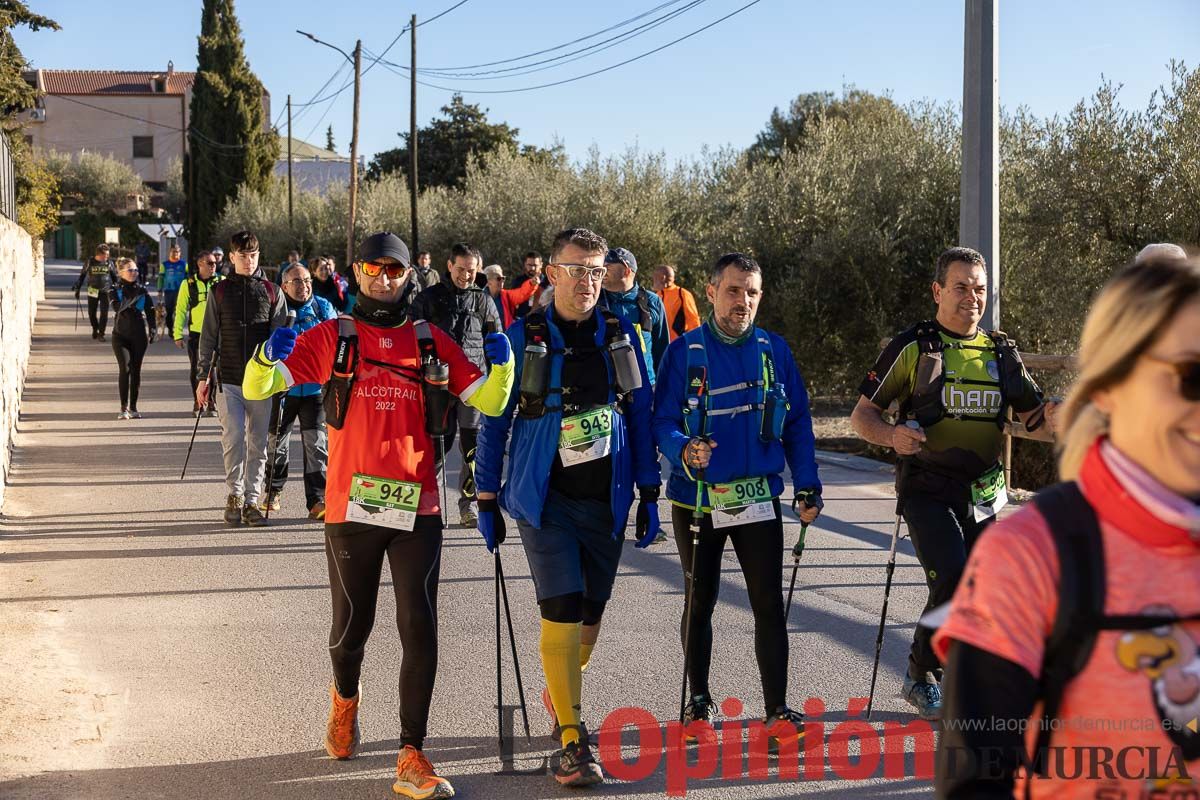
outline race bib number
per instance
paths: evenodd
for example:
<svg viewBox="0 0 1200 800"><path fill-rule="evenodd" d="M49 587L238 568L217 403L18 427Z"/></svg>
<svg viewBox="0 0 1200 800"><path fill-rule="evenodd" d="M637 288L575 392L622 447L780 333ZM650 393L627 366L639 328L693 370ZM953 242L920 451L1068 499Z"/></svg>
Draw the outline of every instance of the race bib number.
<svg viewBox="0 0 1200 800"><path fill-rule="evenodd" d="M981 522L996 515L1008 502L1003 466L999 463L971 484L973 518L977 522Z"/></svg>
<svg viewBox="0 0 1200 800"><path fill-rule="evenodd" d="M100 293L99 288L89 286L87 289L88 296L94 298L98 298Z"/></svg>
<svg viewBox="0 0 1200 800"><path fill-rule="evenodd" d="M564 468L596 460L608 456L611 451L611 436L614 420L614 413L612 407L607 406L563 418L561 426L559 453Z"/></svg>
<svg viewBox="0 0 1200 800"><path fill-rule="evenodd" d="M414 529L421 491L420 483L391 480L362 474L354 474L352 478L346 515L346 520L408 531Z"/></svg>
<svg viewBox="0 0 1200 800"><path fill-rule="evenodd" d="M773 499L767 476L759 476L721 484L715 484L708 487L709 500L712 510L712 521L714 529L738 526L775 518Z"/></svg>

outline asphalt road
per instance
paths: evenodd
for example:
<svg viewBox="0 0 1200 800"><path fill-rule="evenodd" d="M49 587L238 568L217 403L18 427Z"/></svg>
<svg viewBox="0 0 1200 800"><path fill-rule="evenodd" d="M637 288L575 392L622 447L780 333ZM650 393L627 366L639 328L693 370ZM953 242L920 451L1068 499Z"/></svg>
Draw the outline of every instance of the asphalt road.
<svg viewBox="0 0 1200 800"><path fill-rule="evenodd" d="M141 420L119 422L115 360L109 345L89 339L86 312L74 331L75 301L66 290L78 267L49 265L47 302L41 307L0 533L0 795L4 798L389 798L398 737L396 675L402 654L393 624L394 601L385 587L363 670L363 754L349 762L332 762L319 747L327 711L329 592L321 527L304 519L302 488L295 483L285 492L283 509L266 529L226 529L220 519L224 497L217 419L202 419L186 482L178 480L192 426L185 353L164 340L151 345L144 368ZM875 732L916 720L898 693L913 623L925 598L924 582L908 541L902 541L886 629L879 688L861 776L852 778L860 747L855 738L845 759L845 737L868 690L893 515L890 468L858 458L821 454L826 512L809 532L790 617L790 704L821 713L830 748L804 758L799 779L781 779L772 759L767 777L744 777L737 750L728 745L714 774L693 749L686 767L673 749L659 760L659 728L625 734L624 763L645 766L639 780L608 781L589 796L658 797L685 786L688 796L846 798L931 795L929 780L913 775L927 760L933 736L888 739L908 754L873 768L880 741ZM426 751L463 798L554 797L569 795L546 774L514 775L513 770L537 771L552 749L542 706L537 611L527 567L513 524L503 555L533 740L526 743L516 715L514 752L506 769L497 741L493 563L477 533L453 521L445 536L440 593L440 666ZM615 708L639 707L659 721L674 718L680 690L679 617L684 583L671 537L645 552L628 545L584 688L584 717L594 731ZM760 715L762 699L753 649L753 618L732 549L725 554L712 675L715 695L745 702L744 720ZM786 592L798 522L788 520L780 590ZM505 704L517 702L505 641Z"/></svg>

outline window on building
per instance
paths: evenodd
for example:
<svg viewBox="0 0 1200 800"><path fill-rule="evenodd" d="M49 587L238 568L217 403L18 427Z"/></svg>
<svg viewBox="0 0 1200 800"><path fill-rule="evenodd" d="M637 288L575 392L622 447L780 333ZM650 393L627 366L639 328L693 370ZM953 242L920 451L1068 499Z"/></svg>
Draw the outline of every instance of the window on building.
<svg viewBox="0 0 1200 800"><path fill-rule="evenodd" d="M154 158L153 136L134 136L132 139L132 158Z"/></svg>

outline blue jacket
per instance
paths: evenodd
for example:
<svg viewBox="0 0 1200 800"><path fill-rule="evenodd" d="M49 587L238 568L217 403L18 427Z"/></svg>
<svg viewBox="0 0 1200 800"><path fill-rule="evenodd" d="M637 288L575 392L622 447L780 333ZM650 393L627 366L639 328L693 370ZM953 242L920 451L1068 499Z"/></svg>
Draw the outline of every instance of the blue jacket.
<svg viewBox="0 0 1200 800"><path fill-rule="evenodd" d="M600 304L633 325L639 325L641 316L638 301L639 293L644 293L647 301L651 324L649 330L641 330L644 352L646 356L647 370L651 384L655 383L657 371L670 341L665 309L661 299L654 293L636 285L630 291L622 293L603 290Z"/></svg>
<svg viewBox="0 0 1200 800"><path fill-rule="evenodd" d="M330 302L321 296L313 295L304 305L296 308L296 320L292 327L300 335L324 321L337 318L337 313ZM288 396L301 397L306 397L320 394L323 385L319 383L306 383L296 385L288 392ZM288 300L288 308L293 309L292 302Z"/></svg>
<svg viewBox="0 0 1200 800"><path fill-rule="evenodd" d="M475 477L478 492L499 492L499 504L511 517L539 528L561 430L561 394L553 393L547 397L547 411L541 418L529 419L514 415L520 392L515 387L505 412L496 417L484 417L475 462ZM643 387L633 392L631 407L615 416L621 424L614 424L611 443L612 481L611 506L614 524L613 538L623 537L636 486L660 486L660 471L650 429L652 396L644 361L639 352L638 362L642 373ZM561 388L564 341L554 321L552 305L546 312L551 349L550 388ZM516 363L514 386L519 387L522 377L526 317L513 323L507 330ZM600 309L593 311L598 320L596 344L603 346L606 328ZM502 471L507 444L509 457L506 481L501 489ZM633 341L635 333L631 324L622 319L621 328ZM616 400L610 388L609 402ZM513 442L508 443L510 428Z"/></svg>
<svg viewBox="0 0 1200 800"><path fill-rule="evenodd" d="M769 342L777 381L782 384L790 404L781 441L764 442L759 439L761 413L756 411L707 417L710 436L718 444L704 476L706 483L725 483L747 477L768 476L772 495L781 497L785 484L780 476L786 463L792 474L793 490L821 487L815 457L815 445L807 392L788 345L781 337L755 328L755 336L738 346L722 343L710 332L708 323L677 338L667 349L656 388L653 430L658 447L673 465L666 496L674 503L694 507L697 485L681 462L682 450L691 437L684 430L683 409L686 404L688 344L702 342L706 348L708 392L758 378L762 374L758 336ZM726 409L759 402L760 388L748 387L709 397L709 409ZM701 505L710 507L705 490Z"/></svg>

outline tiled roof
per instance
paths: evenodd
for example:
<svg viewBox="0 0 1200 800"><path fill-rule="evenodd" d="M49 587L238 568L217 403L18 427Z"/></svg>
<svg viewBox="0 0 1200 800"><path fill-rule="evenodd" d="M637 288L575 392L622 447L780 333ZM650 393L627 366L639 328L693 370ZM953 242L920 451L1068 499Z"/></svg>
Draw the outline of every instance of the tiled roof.
<svg viewBox="0 0 1200 800"><path fill-rule="evenodd" d="M152 78L167 78L166 91L161 93L178 96L194 84L196 72L173 71L169 76L165 70L159 72L87 70L39 70L42 87L47 94L132 94L155 93ZM28 78L33 79L35 73L27 73Z"/></svg>

